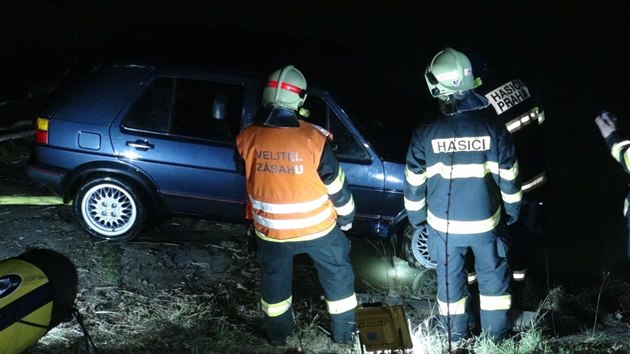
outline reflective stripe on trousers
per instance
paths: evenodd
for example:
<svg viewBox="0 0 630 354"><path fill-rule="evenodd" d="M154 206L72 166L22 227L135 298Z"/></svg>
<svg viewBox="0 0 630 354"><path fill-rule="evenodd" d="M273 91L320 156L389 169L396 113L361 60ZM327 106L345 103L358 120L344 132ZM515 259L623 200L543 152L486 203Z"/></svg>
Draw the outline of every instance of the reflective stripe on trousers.
<svg viewBox="0 0 630 354"><path fill-rule="evenodd" d="M467 297L465 297L460 300L452 303L448 303L438 300L439 311L440 315L445 315L449 314L454 315L460 315L465 314L466 307Z"/></svg>
<svg viewBox="0 0 630 354"><path fill-rule="evenodd" d="M358 305L356 295L354 292L352 295L343 299L334 301L326 300L328 312L331 314L339 314L351 310L355 309Z"/></svg>
<svg viewBox="0 0 630 354"><path fill-rule="evenodd" d="M460 336L466 333L468 329L468 315L465 311L465 306L461 306L468 295L466 284L467 280L467 274L464 269L465 257L470 247L475 255L475 265L480 295L480 307L483 300L483 306L480 312L482 330L492 337L502 338L509 328L507 313L511 299L508 293L509 277L505 246L496 236L488 242L475 242L477 235L449 235L451 241L448 245L448 253L445 247L444 234L437 231L429 225L428 229L429 233L428 245L430 257L436 261L437 267L438 292L437 297L442 315L448 314L444 304L449 304L449 311L451 315L450 328L453 335ZM444 329L447 323L448 319L442 318ZM470 242L465 242L461 240L470 240ZM459 246L452 246L453 242Z"/></svg>
<svg viewBox="0 0 630 354"><path fill-rule="evenodd" d="M286 328L292 328L293 317L286 314L291 314L293 265L294 255L305 253L312 259L331 314L331 320L335 328L339 328L338 335L343 336L354 327L354 309L357 303L354 287L354 275L349 257L350 241L338 227L334 227L328 235L312 240L300 242L269 242L257 237L258 249L258 261L260 265L261 279L261 302L266 315L265 323L266 327L275 326L284 333L273 333L274 328L267 328L270 337L285 335Z"/></svg>
<svg viewBox="0 0 630 354"><path fill-rule="evenodd" d="M291 308L292 302L292 295L289 298L280 302L271 304L266 302L265 300L261 299L261 305L262 309L266 314L267 316L271 317L275 317L279 316L283 314Z"/></svg>
<svg viewBox="0 0 630 354"><path fill-rule="evenodd" d="M480 294L480 309L489 311L504 310L506 311L510 309L511 303L511 295L507 294L506 295L492 296L486 296Z"/></svg>

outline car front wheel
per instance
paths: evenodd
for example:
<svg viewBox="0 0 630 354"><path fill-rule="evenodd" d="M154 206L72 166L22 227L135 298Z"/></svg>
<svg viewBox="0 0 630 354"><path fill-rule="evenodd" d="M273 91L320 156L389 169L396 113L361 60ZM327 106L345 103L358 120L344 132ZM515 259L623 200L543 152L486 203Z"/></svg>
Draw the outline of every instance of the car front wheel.
<svg viewBox="0 0 630 354"><path fill-rule="evenodd" d="M79 222L89 236L99 241L118 242L128 241L136 236L144 227L146 212L140 193L131 183L114 176L93 178L80 187L73 201L73 210Z"/></svg>

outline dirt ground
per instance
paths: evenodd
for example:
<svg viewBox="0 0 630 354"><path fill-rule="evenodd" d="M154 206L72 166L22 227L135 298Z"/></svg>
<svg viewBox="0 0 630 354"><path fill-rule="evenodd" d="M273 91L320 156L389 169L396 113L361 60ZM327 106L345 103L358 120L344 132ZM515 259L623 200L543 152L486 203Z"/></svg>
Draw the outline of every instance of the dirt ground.
<svg viewBox="0 0 630 354"><path fill-rule="evenodd" d="M158 351L168 353L195 353L234 352L236 346L242 353L282 353L285 349L271 347L264 338L258 294L258 269L254 255L246 236L246 225L176 217L159 222L135 240L120 245L92 241L77 225L70 205L0 205L0 260L17 256L33 248L49 249L61 253L75 265L78 275L78 292L75 305L83 317L84 324L99 353L150 353ZM308 352L339 352L328 337L325 306L313 267L306 259L297 259L294 277L294 297L300 301L294 304L296 315L304 325L300 332L307 333L309 343L293 345L310 348ZM28 155L29 143L27 139L0 144L0 151L6 151L0 167L0 198L8 196L34 196L51 195L47 189L24 178L22 169ZM86 338L76 319L70 318L42 338L28 353L86 353ZM157 319L151 308L156 305L159 309L166 302L165 312L182 312L181 317L191 317L203 324L191 331L177 325L181 319L156 317L165 324L156 329L145 321ZM215 336L230 337L235 332L246 332L213 349ZM225 334L213 324L204 323L210 319L227 327ZM374 296L363 294L365 299L374 300ZM219 332L200 334L194 331ZM239 340L248 343L242 346Z"/></svg>
<svg viewBox="0 0 630 354"><path fill-rule="evenodd" d="M122 244L95 243L77 227L69 205L0 205L0 260L17 256L32 248L51 249L64 255L75 265L79 280L76 307L82 315L84 325L99 353L197 353L233 352L252 353L359 353L359 349L335 346L328 338L325 305L320 295L315 274L308 262L296 261L296 290L294 307L298 333L287 348L272 348L264 338L257 293L258 283L257 265L247 241L245 225L225 223L186 218L174 218L165 220L141 235L139 239ZM604 279L601 288L595 287L575 293L558 291L559 295L539 319L544 324L552 350L540 352L585 353L600 347L602 353L622 353L630 349L630 288L627 283ZM430 312L434 286L431 280L419 285L417 274L412 287L393 282L389 288L376 288L359 294L362 302L384 301L390 304L404 304L411 326L420 325ZM23 195L51 195L46 189L25 179L22 172L30 143L28 139L0 143L0 196ZM27 354L57 353L87 353L86 336L76 318L70 318L44 336ZM545 289L526 289L530 311L542 311L537 308L547 295ZM355 264L360 275L363 263Z"/></svg>

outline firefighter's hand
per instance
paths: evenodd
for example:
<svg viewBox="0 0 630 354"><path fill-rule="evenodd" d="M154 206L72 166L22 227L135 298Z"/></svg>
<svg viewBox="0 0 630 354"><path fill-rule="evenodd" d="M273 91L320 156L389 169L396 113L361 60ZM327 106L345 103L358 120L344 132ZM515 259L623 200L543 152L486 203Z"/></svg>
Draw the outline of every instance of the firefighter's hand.
<svg viewBox="0 0 630 354"><path fill-rule="evenodd" d="M615 122L611 118L608 112L603 112L595 118L595 122L599 129L601 134L604 139L608 137L609 135L617 130L617 126Z"/></svg>
<svg viewBox="0 0 630 354"><path fill-rule="evenodd" d="M340 226L340 229L343 231L347 231L351 229L352 227L352 223L351 223L344 225Z"/></svg>

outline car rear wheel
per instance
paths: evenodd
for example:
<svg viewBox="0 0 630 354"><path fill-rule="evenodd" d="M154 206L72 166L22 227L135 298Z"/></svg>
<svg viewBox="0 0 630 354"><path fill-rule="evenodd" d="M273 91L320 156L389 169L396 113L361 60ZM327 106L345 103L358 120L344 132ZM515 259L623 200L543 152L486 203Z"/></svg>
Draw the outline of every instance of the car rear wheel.
<svg viewBox="0 0 630 354"><path fill-rule="evenodd" d="M79 222L89 236L99 241L120 242L127 241L133 238L143 229L146 218L146 210L139 191L133 184L114 176L94 178L83 184L77 192L73 201L73 210Z"/></svg>
<svg viewBox="0 0 630 354"><path fill-rule="evenodd" d="M430 258L428 251L428 235L425 229L417 229L408 224L404 226L401 250L407 261L412 265L419 268L436 269L436 262Z"/></svg>

